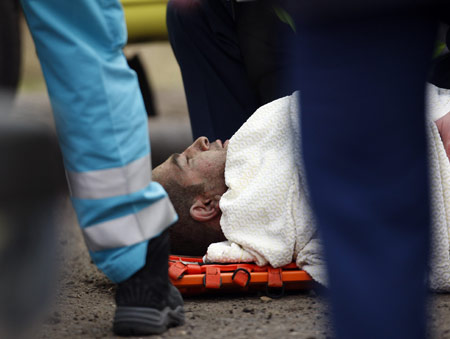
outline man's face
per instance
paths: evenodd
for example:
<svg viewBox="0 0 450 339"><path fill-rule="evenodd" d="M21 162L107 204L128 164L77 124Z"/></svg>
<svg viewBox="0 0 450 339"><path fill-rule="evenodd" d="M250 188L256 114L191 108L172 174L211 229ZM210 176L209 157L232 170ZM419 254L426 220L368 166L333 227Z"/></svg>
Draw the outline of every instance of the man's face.
<svg viewBox="0 0 450 339"><path fill-rule="evenodd" d="M226 189L224 178L224 172L228 142L223 143L219 140L212 143L205 137L200 137L190 146L180 154L176 153L171 155L165 162L153 170L155 174L162 178L176 180L180 185L187 186L204 183L208 190L218 191L217 195L224 193Z"/></svg>

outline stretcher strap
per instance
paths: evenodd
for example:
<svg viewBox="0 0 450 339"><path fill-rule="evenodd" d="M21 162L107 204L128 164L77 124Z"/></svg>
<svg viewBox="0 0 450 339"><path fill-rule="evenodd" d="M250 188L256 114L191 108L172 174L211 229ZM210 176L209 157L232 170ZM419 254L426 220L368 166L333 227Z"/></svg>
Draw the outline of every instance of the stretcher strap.
<svg viewBox="0 0 450 339"><path fill-rule="evenodd" d="M181 279L188 269L187 266L180 262L175 262L177 263L171 263L171 264L169 268L169 277L173 279L173 280L177 280Z"/></svg>
<svg viewBox="0 0 450 339"><path fill-rule="evenodd" d="M268 267L268 287L274 288L279 288L283 287L282 272L281 268L276 268Z"/></svg>
<svg viewBox="0 0 450 339"><path fill-rule="evenodd" d="M215 267L207 267L206 270L206 274L205 272L203 283L206 288L215 289L219 289L222 285L222 281L220 271L220 269Z"/></svg>
<svg viewBox="0 0 450 339"><path fill-rule="evenodd" d="M249 284L251 279L251 275L249 271L247 269L243 268L237 268L234 272L232 276L232 281L237 284L243 287L247 287Z"/></svg>
<svg viewBox="0 0 450 339"><path fill-rule="evenodd" d="M280 298L284 295L285 289L282 276L282 268L276 268L268 267L267 273L268 271L267 279L266 292L267 296L271 297L272 298Z"/></svg>

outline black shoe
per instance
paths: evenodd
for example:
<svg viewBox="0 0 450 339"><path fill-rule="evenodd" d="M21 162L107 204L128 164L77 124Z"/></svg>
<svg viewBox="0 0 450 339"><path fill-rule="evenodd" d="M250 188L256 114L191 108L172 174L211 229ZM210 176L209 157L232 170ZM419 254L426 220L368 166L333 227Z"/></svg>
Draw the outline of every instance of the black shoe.
<svg viewBox="0 0 450 339"><path fill-rule="evenodd" d="M170 282L168 276L168 262L169 244L168 231L166 231L158 237L153 239L149 242L146 261L146 265L139 271L123 283L119 283L116 294L116 301L117 307L114 319L113 329L115 334L125 336L159 334L172 327L184 324L184 317L183 300L180 293Z"/></svg>

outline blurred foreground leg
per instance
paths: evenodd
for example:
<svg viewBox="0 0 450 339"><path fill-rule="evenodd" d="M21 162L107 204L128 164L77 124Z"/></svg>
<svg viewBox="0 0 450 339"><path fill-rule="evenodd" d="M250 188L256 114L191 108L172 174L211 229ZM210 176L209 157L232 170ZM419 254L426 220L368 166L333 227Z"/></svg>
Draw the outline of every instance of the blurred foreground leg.
<svg viewBox="0 0 450 339"><path fill-rule="evenodd" d="M434 44L435 21L412 12L410 13L352 19L299 27L297 43L299 68L295 78L301 90L301 110L304 157L312 204L323 239L328 267L335 326L338 338L425 338L426 269L428 256L429 228L429 212L424 109L424 86Z"/></svg>
<svg viewBox="0 0 450 339"><path fill-rule="evenodd" d="M8 121L0 118L0 280L0 338L28 338L33 336L32 330L45 311L55 288L56 272L55 250L56 246L56 231L55 218L61 208L65 183L64 171L55 136L48 129L41 126Z"/></svg>

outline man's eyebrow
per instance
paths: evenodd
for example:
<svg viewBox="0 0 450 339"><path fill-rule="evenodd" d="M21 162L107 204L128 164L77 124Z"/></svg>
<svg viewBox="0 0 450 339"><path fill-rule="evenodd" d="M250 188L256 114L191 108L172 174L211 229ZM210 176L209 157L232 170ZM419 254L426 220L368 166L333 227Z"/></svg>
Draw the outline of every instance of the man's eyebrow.
<svg viewBox="0 0 450 339"><path fill-rule="evenodd" d="M180 154L176 153L174 154L172 154L170 158L171 163L175 165L181 170L183 170L183 169L179 161Z"/></svg>

